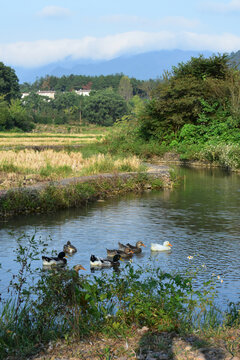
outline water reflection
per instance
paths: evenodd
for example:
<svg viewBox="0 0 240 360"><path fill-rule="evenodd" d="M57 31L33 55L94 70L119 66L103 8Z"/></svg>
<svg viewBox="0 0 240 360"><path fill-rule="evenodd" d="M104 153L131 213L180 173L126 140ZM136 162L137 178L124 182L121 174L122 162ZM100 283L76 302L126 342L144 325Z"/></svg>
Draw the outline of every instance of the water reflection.
<svg viewBox="0 0 240 360"><path fill-rule="evenodd" d="M69 269L80 262L87 270L87 274L91 274L89 260L92 253L98 256L106 257L106 248L112 249L118 247L118 241L125 243L135 243L139 240L143 241L146 246L143 250L142 254L133 258L133 266L150 264L161 267L164 271L183 271L189 264L188 255L194 256L194 264L199 265L205 264L207 269L199 279L200 283L210 274L214 273L223 277L223 283L218 283L220 302L226 304L228 300L239 301L240 289L239 270L240 240L239 236L240 230L239 212L240 196L240 176L217 170L200 169L193 170L181 168L177 170L183 179L182 185L172 191L168 190L157 192L146 193L141 196L130 195L117 199L93 204L82 209L72 209L48 215L38 215L21 217L1 223L0 236L0 263L2 263L0 287L2 291L6 290L7 282L12 273L16 272L18 264L14 262L16 239L24 232L30 235L36 233L36 237L47 241L49 256L52 250L61 251L69 239L77 248L78 252L68 259ZM150 248L151 242L161 243L168 239L173 246L173 253L151 253ZM96 272L94 276L100 276L102 272ZM35 266L40 266L37 260Z"/></svg>

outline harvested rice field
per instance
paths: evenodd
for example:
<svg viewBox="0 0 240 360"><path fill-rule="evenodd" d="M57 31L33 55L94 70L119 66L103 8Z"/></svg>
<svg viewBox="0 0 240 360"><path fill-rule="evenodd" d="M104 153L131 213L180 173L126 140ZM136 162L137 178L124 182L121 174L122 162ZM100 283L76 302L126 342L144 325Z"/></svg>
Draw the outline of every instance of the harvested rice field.
<svg viewBox="0 0 240 360"><path fill-rule="evenodd" d="M109 155L99 154L84 158L81 152L57 151L52 149L40 151L36 151L32 149L26 149L22 150L0 150L0 190L7 189L14 187L20 187L34 184L38 182L46 181L59 180L64 178L105 173L123 172L136 171L140 170L142 166L140 161L136 156L120 159L114 158Z"/></svg>
<svg viewBox="0 0 240 360"><path fill-rule="evenodd" d="M12 147L12 148L16 147L29 146L44 146L51 145L49 146L58 145L66 146L73 145L77 145L96 142L103 140L103 135L89 134L56 134L58 135L44 133L42 134L12 134L0 133L0 149L8 148Z"/></svg>

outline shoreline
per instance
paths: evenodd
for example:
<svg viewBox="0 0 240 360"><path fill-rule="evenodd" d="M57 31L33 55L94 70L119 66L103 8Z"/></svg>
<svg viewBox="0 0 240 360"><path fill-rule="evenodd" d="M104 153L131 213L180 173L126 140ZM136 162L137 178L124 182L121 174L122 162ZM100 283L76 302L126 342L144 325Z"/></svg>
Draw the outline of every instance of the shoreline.
<svg viewBox="0 0 240 360"><path fill-rule="evenodd" d="M18 188L13 188L6 190L0 190L0 217L5 219L17 215L22 215L30 213L53 212L65 208L76 207L83 206L90 202L109 197L116 196L129 192L135 192L137 193L152 189L172 188L174 182L171 178L170 169L168 166L155 166L149 165L147 172L138 172L108 174L110 173L79 177L67 178L57 181L46 182Z"/></svg>

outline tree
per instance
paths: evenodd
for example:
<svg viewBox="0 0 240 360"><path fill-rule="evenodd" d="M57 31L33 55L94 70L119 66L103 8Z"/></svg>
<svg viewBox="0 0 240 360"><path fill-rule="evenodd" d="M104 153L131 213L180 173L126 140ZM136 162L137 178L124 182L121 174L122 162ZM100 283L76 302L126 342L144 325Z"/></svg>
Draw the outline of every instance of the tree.
<svg viewBox="0 0 240 360"><path fill-rule="evenodd" d="M208 77L220 79L225 79L229 69L228 63L229 59L227 53L222 55L214 55L208 58L204 58L202 54L198 57L192 57L191 60L185 63L179 63L178 66L173 66L173 75L175 78L179 78L187 76L192 76L199 79L209 78Z"/></svg>
<svg viewBox="0 0 240 360"><path fill-rule="evenodd" d="M153 137L163 140L171 134L176 134L184 124L196 124L199 118L199 114L203 111L202 99L206 101L211 105L216 102L216 94L210 88L209 83L213 80L219 84L228 79L229 69L227 63L227 59L226 55L219 55L206 59L202 56L197 58L193 58L185 64L180 63L178 67L173 67L173 75L167 78L161 83L157 87L152 93L152 100L146 104L145 110L141 117L141 134L146 139ZM218 102L218 107L222 106L221 102ZM226 94L223 92L223 99ZM219 109L216 106L216 111Z"/></svg>
<svg viewBox="0 0 240 360"><path fill-rule="evenodd" d="M30 117L27 112L25 108L21 105L21 100L19 99L12 99L9 108L9 112L11 119L12 123L12 127L15 127L24 131L30 131L34 128L34 124L31 122Z"/></svg>
<svg viewBox="0 0 240 360"><path fill-rule="evenodd" d="M6 66L1 62L0 63L0 95L4 95L5 99L10 103L11 99L21 98L20 97L20 93L19 82L14 70L10 67Z"/></svg>
<svg viewBox="0 0 240 360"><path fill-rule="evenodd" d="M68 109L75 106L79 106L80 107L81 100L81 96L80 96L74 92L67 92L63 93L59 92L55 95L55 97L52 103L53 103L53 107L54 107L58 110L63 110Z"/></svg>
<svg viewBox="0 0 240 360"><path fill-rule="evenodd" d="M83 116L89 123L93 123L104 126L109 126L113 124L116 120L120 118L127 113L127 105L125 101L122 97L111 90L106 90L104 91L98 91L94 93L88 97L85 97L83 109Z"/></svg>
<svg viewBox="0 0 240 360"><path fill-rule="evenodd" d="M10 116L8 103L4 100L3 96L0 96L0 131L4 131L12 127L11 116Z"/></svg>
<svg viewBox="0 0 240 360"><path fill-rule="evenodd" d="M127 101L129 101L133 95L133 88L131 84L130 79L126 76L122 76L122 77L119 84L118 91L121 96Z"/></svg>

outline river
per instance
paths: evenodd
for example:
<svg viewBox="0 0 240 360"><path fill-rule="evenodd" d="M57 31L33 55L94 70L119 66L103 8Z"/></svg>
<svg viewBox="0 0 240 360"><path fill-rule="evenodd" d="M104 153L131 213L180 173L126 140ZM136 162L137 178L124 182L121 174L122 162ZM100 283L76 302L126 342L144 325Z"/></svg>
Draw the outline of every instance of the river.
<svg viewBox="0 0 240 360"><path fill-rule="evenodd" d="M68 239L77 247L78 252L68 260L68 267L80 263L87 269L86 273L91 274L89 260L91 254L106 257L106 248L112 249L118 247L118 241L125 243L129 242L134 244L137 240L142 240L146 246L140 256L135 256L132 264L144 266L150 263L154 266L159 266L166 272L181 271L190 265L202 267L202 271L198 278L199 284L214 274L217 283L218 297L217 302L224 308L229 301L236 302L240 300L240 211L240 174L228 173L218 169L199 169L175 168L182 178L182 184L173 190L147 192L142 195L135 195L131 194L117 199L110 199L104 202L98 202L81 209L71 209L58 212L54 214L28 215L14 218L0 223L0 261L2 265L1 272L0 293L7 298L7 286L12 275L18 271L18 265L14 260L16 256L15 251L17 244L17 238L24 234L31 235L35 234L36 239L40 238L48 243L48 255L52 250L61 251ZM173 246L171 253L151 253L150 246L151 242L161 243L168 239ZM33 266L41 266L41 260L36 260ZM23 246L26 239L22 239Z"/></svg>

